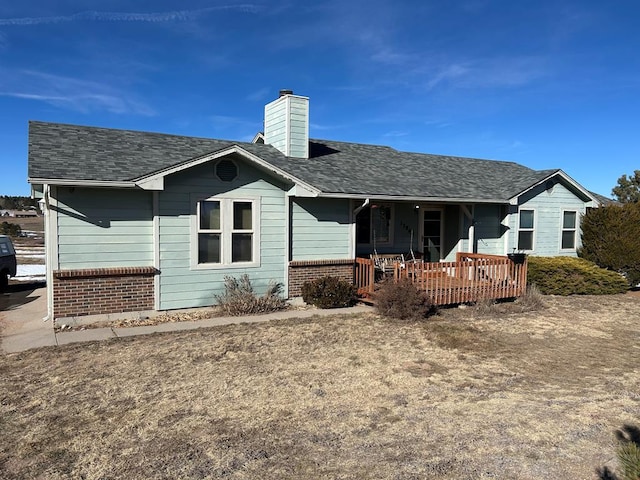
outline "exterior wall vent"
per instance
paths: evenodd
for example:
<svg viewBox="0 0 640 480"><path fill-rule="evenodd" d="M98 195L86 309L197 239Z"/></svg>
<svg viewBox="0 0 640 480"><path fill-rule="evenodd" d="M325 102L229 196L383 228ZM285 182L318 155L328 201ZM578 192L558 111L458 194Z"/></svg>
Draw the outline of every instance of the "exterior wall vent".
<svg viewBox="0 0 640 480"><path fill-rule="evenodd" d="M236 179L238 175L238 168L236 164L232 161L228 159L223 159L218 162L215 166L215 173L218 179L224 182L230 182Z"/></svg>
<svg viewBox="0 0 640 480"><path fill-rule="evenodd" d="M279 98L271 102L265 106L264 130L264 143L272 145L285 155L289 157L300 158L309 158L309 98L296 95L290 90L281 90Z"/></svg>

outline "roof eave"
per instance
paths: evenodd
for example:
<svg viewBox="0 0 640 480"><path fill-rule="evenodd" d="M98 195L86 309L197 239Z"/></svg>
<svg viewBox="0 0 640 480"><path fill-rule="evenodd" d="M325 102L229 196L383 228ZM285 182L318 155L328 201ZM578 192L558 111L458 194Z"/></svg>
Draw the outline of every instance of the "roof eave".
<svg viewBox="0 0 640 480"><path fill-rule="evenodd" d="M317 197L330 198L357 199L367 198L371 200L386 201L402 201L428 203L442 203L477 204L477 203L488 204L508 204L509 200L494 198L487 199L468 197L470 198L460 197L443 197L421 196L387 195L366 194L366 193L359 194L327 192L322 192Z"/></svg>
<svg viewBox="0 0 640 480"><path fill-rule="evenodd" d="M137 186L135 182L129 181L120 181L116 182L79 179L65 179L47 178L29 177L27 180L29 184L34 185L74 186L80 186L102 188L100 187L111 188L136 188Z"/></svg>

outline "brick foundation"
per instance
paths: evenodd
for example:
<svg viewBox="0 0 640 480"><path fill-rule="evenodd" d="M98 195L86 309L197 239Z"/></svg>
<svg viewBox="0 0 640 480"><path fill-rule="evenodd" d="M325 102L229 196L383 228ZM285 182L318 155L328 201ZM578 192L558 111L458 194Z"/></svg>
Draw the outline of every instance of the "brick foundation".
<svg viewBox="0 0 640 480"><path fill-rule="evenodd" d="M301 296L301 289L304 282L326 276L331 276L338 277L350 283L354 282L354 269L355 261L352 259L341 259L339 260L325 260L293 261L289 262L288 274L289 282L289 297L294 297Z"/></svg>
<svg viewBox="0 0 640 480"><path fill-rule="evenodd" d="M104 268L80 270L58 270L53 272L53 303L54 317L59 318L138 311L154 310L154 277L158 272L154 267L128 267L126 268Z"/></svg>

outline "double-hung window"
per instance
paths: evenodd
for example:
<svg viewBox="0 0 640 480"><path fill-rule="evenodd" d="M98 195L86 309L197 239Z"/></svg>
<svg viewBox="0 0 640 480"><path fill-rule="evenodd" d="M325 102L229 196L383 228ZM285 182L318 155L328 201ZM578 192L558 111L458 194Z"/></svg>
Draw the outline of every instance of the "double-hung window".
<svg viewBox="0 0 640 480"><path fill-rule="evenodd" d="M259 241L258 237L259 227L259 201L256 199L212 198L197 201L194 222L196 226L193 235L193 246L192 265L197 268L214 268L220 266L250 266L259 264Z"/></svg>
<svg viewBox="0 0 640 480"><path fill-rule="evenodd" d="M518 243L518 250L532 251L534 246L534 234L535 214L534 210L521 209L519 213Z"/></svg>
<svg viewBox="0 0 640 480"><path fill-rule="evenodd" d="M198 264L217 264L222 263L222 244L221 201L217 200L198 201L197 208L198 232L197 236L198 252Z"/></svg>
<svg viewBox="0 0 640 480"><path fill-rule="evenodd" d="M576 249L577 220L577 211L563 211L563 221L561 235L561 249Z"/></svg>

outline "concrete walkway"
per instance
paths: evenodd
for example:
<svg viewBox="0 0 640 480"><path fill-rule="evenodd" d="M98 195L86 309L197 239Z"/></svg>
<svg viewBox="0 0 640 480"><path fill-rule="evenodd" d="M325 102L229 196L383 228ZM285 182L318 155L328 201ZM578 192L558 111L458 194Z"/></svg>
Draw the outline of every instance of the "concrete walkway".
<svg viewBox="0 0 640 480"><path fill-rule="evenodd" d="M0 335L2 335L2 351L9 353L17 352L33 348L57 345L56 337L53 326L53 322L44 320L47 313L46 288L42 287L35 288L28 286L12 285L9 292L0 294Z"/></svg>
<svg viewBox="0 0 640 480"><path fill-rule="evenodd" d="M96 341L162 332L183 331L232 324L263 322L277 319L306 318L318 315L322 316L363 313L373 311L372 307L361 305L348 308L296 310L277 312L268 314L237 317L217 317L203 320L165 323L149 326L100 328L68 331L55 333L52 321L42 321L46 314L46 289L40 288L21 295L14 293L0 295L0 320L2 340L2 350L7 353L17 352L39 347L61 345L79 342ZM6 299L12 297L11 303Z"/></svg>

